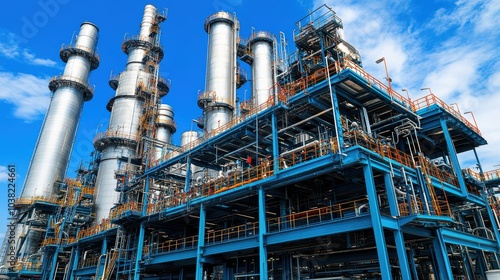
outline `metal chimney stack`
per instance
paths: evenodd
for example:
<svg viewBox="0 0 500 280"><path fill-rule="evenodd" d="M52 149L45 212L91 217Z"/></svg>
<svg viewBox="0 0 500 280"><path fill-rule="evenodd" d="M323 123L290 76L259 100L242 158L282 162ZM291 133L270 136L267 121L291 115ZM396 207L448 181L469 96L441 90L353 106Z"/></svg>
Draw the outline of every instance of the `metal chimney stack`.
<svg viewBox="0 0 500 280"><path fill-rule="evenodd" d="M108 217L110 208L119 202L119 192L115 191L117 184L115 172L125 172L132 174L140 169L142 154L137 153L138 144L141 139L144 119L142 117L146 107L156 108L159 99L168 93L169 85L166 81L158 76L158 64L163 57L163 51L159 43L159 24L166 19L165 15L159 14L154 6L146 5L145 7L139 35L126 38L122 45L122 49L128 56L126 68L119 76L110 78L109 84L116 92L115 96L108 102L107 109L111 111L110 121L107 131L98 135L94 143L94 147L101 152L101 160L96 181L96 194L95 207L97 223Z"/></svg>
<svg viewBox="0 0 500 280"><path fill-rule="evenodd" d="M273 71L272 67L273 61L273 36L267 32L262 31L253 33L247 44L250 46L253 57L252 70L252 93L254 107L257 107L266 102L267 102L270 96L270 90L273 85Z"/></svg>
<svg viewBox="0 0 500 280"><path fill-rule="evenodd" d="M99 58L95 51L98 37L98 28L92 23L84 21L74 44L70 45L63 45L60 52L60 57L66 64L63 75L53 78L48 85L53 94L47 113L45 117L26 178L22 193L20 198L37 197L44 197L48 198L53 194L55 182L63 180L67 167L84 101L91 100L94 92L93 87L88 84L89 71L96 69L99 64Z"/></svg>
<svg viewBox="0 0 500 280"><path fill-rule="evenodd" d="M92 99L94 91L92 86L88 84L89 72L99 67L99 57L96 52L96 48L98 37L98 27L91 22L84 22L81 26L75 42L69 45L63 45L60 51L60 57L66 64L63 75L52 79L49 84L49 88L53 93L40 133L34 152L19 201L24 199L35 198L52 202L52 196L57 190L55 183L63 181L68 164L84 102ZM21 240L24 235L24 242L17 241L19 258L34 254L38 251L40 242L46 232L30 229L29 224L33 218L32 214L25 215L30 211L35 214L36 210L30 205L18 210L17 223L14 235ZM36 222L39 223L38 217Z"/></svg>
<svg viewBox="0 0 500 280"><path fill-rule="evenodd" d="M212 15L206 19L204 27L209 36L207 64L206 82L205 91L198 96L198 106L204 110L204 126L207 132L209 132L231 121L232 119L235 106L236 92L236 71L237 67L236 62L236 41L238 37L239 23L237 19L226 12L219 12Z"/></svg>

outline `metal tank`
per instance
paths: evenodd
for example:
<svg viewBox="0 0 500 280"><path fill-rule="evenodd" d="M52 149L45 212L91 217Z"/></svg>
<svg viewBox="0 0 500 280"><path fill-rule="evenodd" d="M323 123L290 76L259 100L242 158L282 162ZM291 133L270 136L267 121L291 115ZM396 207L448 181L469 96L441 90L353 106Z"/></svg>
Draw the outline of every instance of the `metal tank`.
<svg viewBox="0 0 500 280"><path fill-rule="evenodd" d="M207 18L204 26L205 30L209 35L205 90L198 98L198 104L204 111L205 121L204 126L207 132L209 132L231 121L233 116L233 112L235 107L236 91L236 40L238 35L239 23L236 18L225 12L218 12Z"/></svg>
<svg viewBox="0 0 500 280"><path fill-rule="evenodd" d="M169 144L171 141L172 135L176 130L176 125L174 121L174 115L173 108L166 104L158 104L158 116L156 122L155 121L156 129L155 139L157 142L155 145L155 152L154 159L155 161L161 158L164 153L164 148L165 144Z"/></svg>
<svg viewBox="0 0 500 280"><path fill-rule="evenodd" d="M95 51L98 37L98 29L93 23L83 22L74 45L65 45L61 48L60 57L66 64L63 75L52 79L49 84L49 88L53 93L40 133L27 174L21 197L25 198L32 197L44 197L48 198L53 194L55 181L62 181L66 171L75 137L84 101L92 100L93 94L93 87L88 84L89 72L99 66L99 58Z"/></svg>
<svg viewBox="0 0 500 280"><path fill-rule="evenodd" d="M96 181L95 201L96 223L108 217L111 208L120 201L120 193L114 190L117 186L117 179L115 179L115 172L125 172L132 177L141 167L137 165L142 155L137 153L137 145L142 136L139 131L141 120L145 106L145 102L158 102L160 97L164 96L168 91L168 85L163 80L157 76L159 63L163 57L163 51L158 41L159 23L165 20L164 15L159 14L154 6L146 5L144 11L139 35L126 38L122 45L122 49L128 56L126 67L125 71L120 74L118 78L114 77L110 81L110 86L117 91L115 95L108 103L107 109L111 111L111 115L107 131L99 134L94 143L94 147L101 152L101 160ZM159 96L154 96L155 92L159 92Z"/></svg>
<svg viewBox="0 0 500 280"><path fill-rule="evenodd" d="M255 107L257 107L266 102L269 98L271 89L273 85L273 71L272 67L273 55L273 37L271 33L260 31L252 34L247 43L250 46L253 57L252 70L252 79L253 103Z"/></svg>

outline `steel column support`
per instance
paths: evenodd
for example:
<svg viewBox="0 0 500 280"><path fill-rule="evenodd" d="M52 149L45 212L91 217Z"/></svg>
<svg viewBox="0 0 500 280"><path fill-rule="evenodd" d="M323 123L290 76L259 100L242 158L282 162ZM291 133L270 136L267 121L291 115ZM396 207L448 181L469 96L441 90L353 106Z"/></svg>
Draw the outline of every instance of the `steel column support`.
<svg viewBox="0 0 500 280"><path fill-rule="evenodd" d="M460 187L463 198L464 196L465 198L468 194L464 178L463 177L458 159L457 155L450 133L449 133L447 124L445 119L441 118L440 121L443 132L443 134L445 138L447 146L448 154L452 162L453 168L457 177Z"/></svg>
<svg viewBox="0 0 500 280"><path fill-rule="evenodd" d="M273 167L274 173L272 174L276 174L280 169L279 168L279 152L278 139L278 135L277 131L278 131L276 116L275 111L273 111L271 117L272 117L271 122L272 120L272 137L273 157Z"/></svg>
<svg viewBox="0 0 500 280"><path fill-rule="evenodd" d="M197 250L197 257L196 264L195 279L198 280L203 280L204 273L203 270L203 254L205 239L205 230L206 210L204 204L200 204L199 223L198 245Z"/></svg>
<svg viewBox="0 0 500 280"><path fill-rule="evenodd" d="M185 188L185 193L187 194L189 192L191 179L191 155L187 156L186 171Z"/></svg>
<svg viewBox="0 0 500 280"><path fill-rule="evenodd" d="M440 279L454 279L453 274L451 270L451 264L449 260L445 242L442 234L441 229L436 229L436 237L437 238L433 239L434 250L436 257L436 262L438 266L437 273Z"/></svg>
<svg viewBox="0 0 500 280"><path fill-rule="evenodd" d="M134 274L134 280L140 280L140 270L141 270L139 265L142 258L143 249L144 245L145 230L145 226L143 221L140 225L138 244L136 255L135 265ZM148 185L148 183L145 184Z"/></svg>
<svg viewBox="0 0 500 280"><path fill-rule="evenodd" d="M413 247L411 246L410 245L409 255L409 259L408 259L410 267L411 267L411 271L413 278L414 279L418 279L418 274L415 261L415 252Z"/></svg>
<svg viewBox="0 0 500 280"><path fill-rule="evenodd" d="M259 259L260 279L268 279L268 274L267 253L266 240L265 240L267 232L266 219L266 213L265 196L264 187L259 187L258 193L259 197Z"/></svg>
<svg viewBox="0 0 500 280"><path fill-rule="evenodd" d="M498 226L496 222L497 220L494 213L493 212L489 203L488 204L488 200L487 195L488 197L487 191L485 191L481 193L481 195L484 200L486 205L485 207L487 211L489 219L490 219L493 230L492 230L495 236L496 242L498 247L497 249L497 253L500 249L500 235Z"/></svg>
<svg viewBox="0 0 500 280"><path fill-rule="evenodd" d="M78 270L78 266L80 251L82 251L78 247L74 249L75 250L71 253L75 255L74 256L72 260L71 267L68 273L70 274L65 278L71 280L75 280L75 277L73 273L77 268Z"/></svg>
<svg viewBox="0 0 500 280"><path fill-rule="evenodd" d="M102 243L101 252L101 256L104 256L104 261L103 263L102 258L100 258L96 268L96 279L101 279L104 273L104 267L106 263L107 253L107 240L108 239L104 238Z"/></svg>
<svg viewBox="0 0 500 280"><path fill-rule="evenodd" d="M335 87L334 88L333 86L331 95L332 99L332 104L334 109L333 112L335 119L336 132L337 142L339 146L338 149L339 149L338 154L342 153L342 147L344 146L343 135L341 120L338 102L337 95ZM331 83L331 82L329 79L329 83Z"/></svg>
<svg viewBox="0 0 500 280"><path fill-rule="evenodd" d="M395 217L400 215L396 196L393 183L392 178L390 173L384 173L384 180L386 191L387 196L389 204L391 216Z"/></svg>
<svg viewBox="0 0 500 280"><path fill-rule="evenodd" d="M395 242L401 274L402 279L407 280L412 280L409 264L403 235L398 225L398 229L393 231ZM399 211L393 184L391 174L389 173L384 173L384 181L386 189L387 198L388 198L391 216L395 217L399 216Z"/></svg>
<svg viewBox="0 0 500 280"><path fill-rule="evenodd" d="M387 279L388 280L392 279L388 254L381 219L375 185L371 163L370 159L368 159L367 164L363 166L363 170L369 203L370 214L377 248L377 253L379 261L380 270L383 280Z"/></svg>

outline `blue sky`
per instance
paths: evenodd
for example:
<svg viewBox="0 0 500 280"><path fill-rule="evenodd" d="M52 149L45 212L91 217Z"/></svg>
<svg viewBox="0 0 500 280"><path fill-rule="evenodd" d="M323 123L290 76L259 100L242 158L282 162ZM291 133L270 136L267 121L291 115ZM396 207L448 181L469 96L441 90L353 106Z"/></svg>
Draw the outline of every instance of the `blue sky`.
<svg viewBox="0 0 500 280"><path fill-rule="evenodd" d="M126 56L121 50L121 43L125 35L137 35L144 6L149 3L161 9L168 8L168 18L162 25L161 41L165 51L165 57L161 64L160 74L172 81L171 92L162 100L174 108L177 131L173 138L174 145L179 143L181 133L190 129L193 120L202 114L196 103L197 92L204 89L207 35L203 28L204 19L215 12L222 10L236 13L241 25L240 37L247 38L253 28L278 34L283 31L289 41L288 53L295 51L291 38L295 23L315 7L325 3L332 7L343 20L346 39L360 51L365 69L382 81L385 76L384 67L374 62L383 55L386 59L394 89L407 88L413 100L427 94L421 88L430 87L434 93L449 104L457 103L461 112L473 111L477 124L490 145L477 149L485 170L490 170L500 163L500 130L497 123L500 118L500 62L498 51L500 44L500 30L496 26L500 21L500 2L492 0L468 0L450 1L444 0L410 1L370 0L361 1L347 0L323 0L319 1L291 0L268 1L251 0L177 1L108 1L42 0L38 1L5 1L0 19L0 132L0 216L6 217L7 183L6 166L14 163L17 167L17 185L20 192L39 131L50 97L47 85L51 77L61 74L65 65L59 58L59 49L63 43L69 43L83 21L90 21L98 25L100 32L98 47L101 58L100 67L91 73L90 82L96 86L93 100L85 103L67 175L72 178L80 160L88 161L96 131L105 131L110 114L104 107L114 93L108 85L109 74L124 71ZM459 155L464 167L473 166L473 153ZM249 97L247 85L238 92L240 98ZM5 232L5 223L0 223L0 235ZM469 113L466 118L473 122Z"/></svg>

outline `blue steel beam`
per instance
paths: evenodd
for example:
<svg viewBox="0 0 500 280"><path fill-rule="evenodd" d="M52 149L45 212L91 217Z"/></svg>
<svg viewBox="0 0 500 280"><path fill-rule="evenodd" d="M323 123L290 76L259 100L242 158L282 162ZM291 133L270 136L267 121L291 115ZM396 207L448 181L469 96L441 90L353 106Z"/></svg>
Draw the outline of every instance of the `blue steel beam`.
<svg viewBox="0 0 500 280"><path fill-rule="evenodd" d="M140 223L140 228L138 242L138 247L136 253L135 265L134 272L134 280L140 280L140 275L141 270L139 264L140 266L140 261L142 260L142 256L144 244L145 231L145 227L144 223Z"/></svg>
<svg viewBox="0 0 500 280"><path fill-rule="evenodd" d="M259 210L259 259L260 279L268 279L267 251L266 236L267 230L266 213L265 194L264 189L261 185L258 192L259 206L258 208Z"/></svg>
<svg viewBox="0 0 500 280"><path fill-rule="evenodd" d="M229 240L221 243L211 244L206 244L204 248L203 256L212 256L216 255L236 251L241 251L245 250L259 247L258 235L253 237L245 238L234 240Z"/></svg>
<svg viewBox="0 0 500 280"><path fill-rule="evenodd" d="M389 260L388 253L385 240L384 231L379 210L378 199L375 185L374 180L372 169L369 158L367 164L363 166L363 172L365 181L369 204L370 213L376 245L377 249L377 253L379 261L380 270L382 278L388 280L392 279Z"/></svg>
<svg viewBox="0 0 500 280"><path fill-rule="evenodd" d="M479 250L491 252L498 252L499 250L498 243L494 240L484 238L474 235L463 232L456 231L448 228L441 228L440 230L443 239L445 243L460 245Z"/></svg>
<svg viewBox="0 0 500 280"><path fill-rule="evenodd" d="M275 173L279 172L280 168L279 163L277 159L279 158L278 133L277 131L278 129L277 121L275 111L273 111L272 114L272 134L273 162L273 169Z"/></svg>
<svg viewBox="0 0 500 280"><path fill-rule="evenodd" d="M315 224L310 226L292 229L287 229L286 231L269 233L266 236L267 245L275 245L293 241L297 241L324 236L327 235L344 233L367 229L371 228L372 223L369 215L365 215L339 221L334 221Z"/></svg>
<svg viewBox="0 0 500 280"><path fill-rule="evenodd" d="M454 279L453 274L451 270L451 264L449 259L447 250L446 246L446 242L442 233L441 229L436 229L436 238L433 239L434 251L438 267L437 269L438 279Z"/></svg>
<svg viewBox="0 0 500 280"><path fill-rule="evenodd" d="M336 135L339 147L337 148L339 149L338 154L342 153L342 150L344 146L343 135L342 125L341 122L340 111L338 103L337 95L335 87L331 89L331 98L332 106L334 109L333 113L334 119L336 123L335 125L336 129ZM331 88L331 83L330 86Z"/></svg>
<svg viewBox="0 0 500 280"><path fill-rule="evenodd" d="M463 177L458 159L454 145L450 135L446 121L443 117L440 121L443 132L446 142L448 151L448 155L451 159L454 171L459 183L461 191L461 193L463 197L467 197L467 193L468 194L464 178Z"/></svg>
<svg viewBox="0 0 500 280"><path fill-rule="evenodd" d="M72 250L72 263L70 263L70 268L68 272L70 274L65 278L71 280L75 280L74 271L77 270L78 266L80 250L81 249L77 247Z"/></svg>
<svg viewBox="0 0 500 280"><path fill-rule="evenodd" d="M176 251L172 251L148 257L146 259L144 263L146 266L153 265L162 264L177 261L187 260L191 260L192 258L193 262L195 262L197 257L197 248L191 248L193 249L180 250Z"/></svg>
<svg viewBox="0 0 500 280"><path fill-rule="evenodd" d="M199 225L198 243L197 250L197 257L196 264L195 279L198 280L203 280L203 263L205 240L205 230L206 210L204 204L200 204Z"/></svg>

